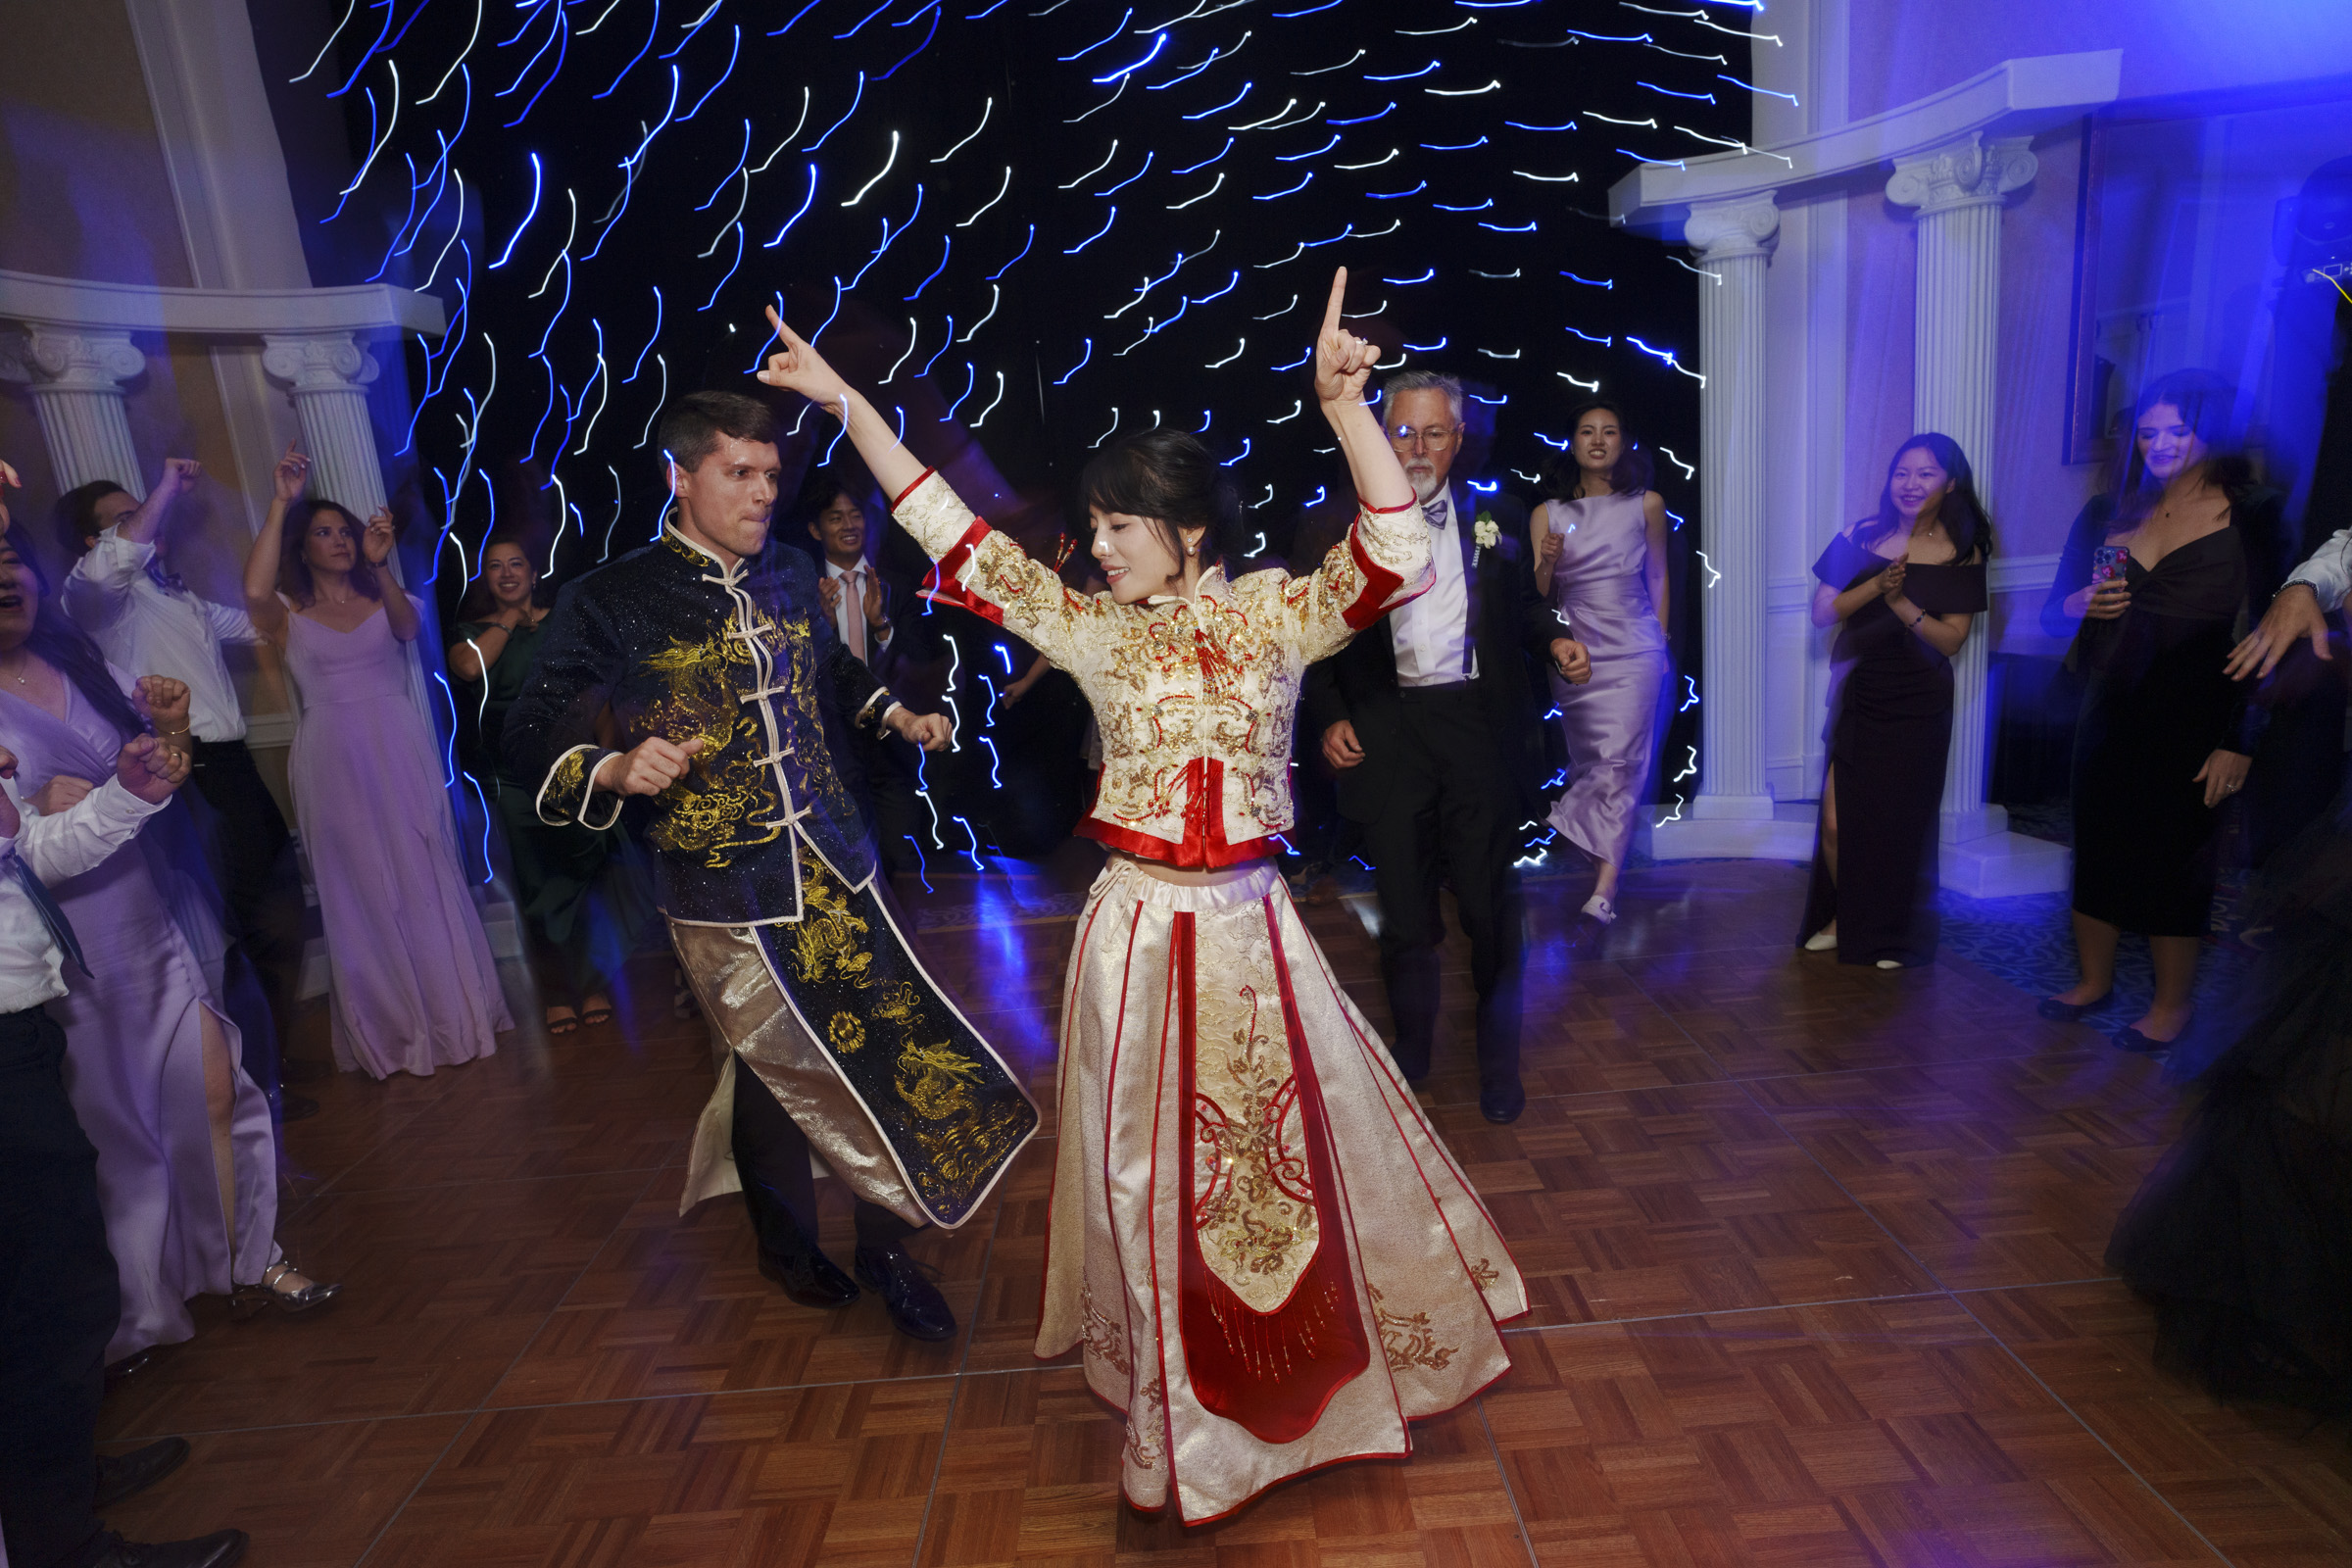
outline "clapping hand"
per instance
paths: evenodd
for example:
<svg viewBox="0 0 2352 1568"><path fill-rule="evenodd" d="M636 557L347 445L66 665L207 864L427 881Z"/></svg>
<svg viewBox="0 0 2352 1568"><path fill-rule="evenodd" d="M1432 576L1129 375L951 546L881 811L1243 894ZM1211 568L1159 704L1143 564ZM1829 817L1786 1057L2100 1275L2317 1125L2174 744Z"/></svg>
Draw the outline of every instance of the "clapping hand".
<svg viewBox="0 0 2352 1568"><path fill-rule="evenodd" d="M162 805L189 777L189 761L185 754L158 742L152 735L135 735L118 754L116 777L125 790L149 805Z"/></svg>
<svg viewBox="0 0 2352 1568"><path fill-rule="evenodd" d="M307 488L311 461L298 451L296 443L290 441L287 449L274 466L272 474L273 496L278 503L289 506L301 500Z"/></svg>
<svg viewBox="0 0 2352 1568"><path fill-rule="evenodd" d="M814 348L793 331L771 305L765 312L776 338L785 346L781 351L770 355L756 377L764 384L796 392L846 419L847 384Z"/></svg>
<svg viewBox="0 0 2352 1568"><path fill-rule="evenodd" d="M369 567L383 568L389 561L395 542L395 524L393 514L387 507L378 507L370 516L366 526L361 542L363 557Z"/></svg>
<svg viewBox="0 0 2352 1568"><path fill-rule="evenodd" d="M1907 570L1907 560L1897 560L1883 569L1879 576L1879 592L1883 599L1890 603L1902 594Z"/></svg>
<svg viewBox="0 0 2352 1568"><path fill-rule="evenodd" d="M1344 267L1336 270L1323 323L1314 350L1314 385L1319 400L1327 406L1359 403L1371 369L1379 363L1380 349L1344 328L1342 315L1348 272Z"/></svg>
<svg viewBox="0 0 2352 1568"><path fill-rule="evenodd" d="M11 515L7 503L6 490L22 487L22 481L14 467L4 461L0 461L0 531L11 525Z"/></svg>

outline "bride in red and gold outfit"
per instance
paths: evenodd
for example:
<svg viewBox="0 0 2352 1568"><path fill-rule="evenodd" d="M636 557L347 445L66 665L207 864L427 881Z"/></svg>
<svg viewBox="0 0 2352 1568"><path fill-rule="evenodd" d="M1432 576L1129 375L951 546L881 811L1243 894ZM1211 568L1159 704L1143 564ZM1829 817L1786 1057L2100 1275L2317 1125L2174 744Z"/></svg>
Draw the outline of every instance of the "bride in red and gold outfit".
<svg viewBox="0 0 2352 1568"><path fill-rule="evenodd" d="M893 436L889 423L770 311L781 343L759 376L837 415L910 533L939 564L942 586L1028 641L1078 680L1098 717L1105 759L1098 801L1079 829L1111 851L1080 920L1065 992L1059 1070L1060 1124L1038 1354L1050 1358L1079 1345L1091 1388L1127 1414L1122 1492L1141 1509L1175 1501L1188 1525L1225 1516L1281 1480L1340 1461L1410 1452L1408 1422L1464 1402L1509 1367L1497 1323L1527 1310L1525 1287L1495 1228L1300 921L1270 859L1293 815L1287 771L1302 671L1426 585L1429 536L1409 482L1361 394L1378 351L1341 328L1345 270L1337 276L1315 353L1316 394L1349 465L1362 509L1348 537L1309 577L1270 569L1229 580L1220 564L1239 526L1212 454L1191 435L1155 431L1104 452L1083 476L1106 593L1083 596L973 514Z"/></svg>

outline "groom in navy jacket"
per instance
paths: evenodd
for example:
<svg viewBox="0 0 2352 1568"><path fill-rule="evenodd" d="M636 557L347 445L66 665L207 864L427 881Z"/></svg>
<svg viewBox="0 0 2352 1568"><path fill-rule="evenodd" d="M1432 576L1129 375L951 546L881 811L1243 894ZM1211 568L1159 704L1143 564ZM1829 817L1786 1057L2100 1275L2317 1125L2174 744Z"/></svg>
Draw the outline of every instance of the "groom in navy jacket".
<svg viewBox="0 0 2352 1568"><path fill-rule="evenodd" d="M1428 371L1405 371L1385 381L1386 428L1416 488L1433 534L1434 586L1360 634L1342 653L1310 668L1302 701L1304 725L1337 774L1339 809L1362 826L1381 909L1381 962L1394 1017L1393 1055L1408 1082L1427 1076L1439 1007L1440 876L1449 876L1472 954L1481 1110L1493 1122L1514 1121L1526 1103L1519 1072L1523 919L1514 865L1528 828L1541 818L1542 717L1526 660L1543 658L1575 684L1591 679L1590 660L1535 590L1526 508L1512 498L1448 481L1464 436L1465 396L1459 380Z"/></svg>

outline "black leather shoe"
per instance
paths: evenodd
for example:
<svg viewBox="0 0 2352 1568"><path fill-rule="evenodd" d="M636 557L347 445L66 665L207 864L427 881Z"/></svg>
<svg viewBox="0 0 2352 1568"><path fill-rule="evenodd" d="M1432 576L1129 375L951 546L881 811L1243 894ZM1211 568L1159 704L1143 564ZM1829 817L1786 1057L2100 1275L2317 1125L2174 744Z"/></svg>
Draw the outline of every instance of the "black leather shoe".
<svg viewBox="0 0 2352 1568"><path fill-rule="evenodd" d="M130 1542L110 1534L106 1537L107 1552L94 1561L91 1568L229 1568L244 1557L250 1540L245 1532L231 1529L190 1540L151 1544Z"/></svg>
<svg viewBox="0 0 2352 1568"><path fill-rule="evenodd" d="M303 1120L318 1114L320 1108L319 1102L308 1097L281 1091L277 1107L281 1124Z"/></svg>
<svg viewBox="0 0 2352 1568"><path fill-rule="evenodd" d="M324 1081L334 1076L334 1070L328 1063L285 1054L279 1060L279 1080L281 1084Z"/></svg>
<svg viewBox="0 0 2352 1568"><path fill-rule="evenodd" d="M858 1298L858 1287L820 1250L812 1247L806 1251L789 1256L760 1249L759 1254L759 1271L779 1285L788 1298L801 1305L821 1309L837 1308Z"/></svg>
<svg viewBox="0 0 2352 1568"><path fill-rule="evenodd" d="M2085 1014L2103 1004L2109 999L2103 995L2092 1002L2081 1004L2065 1003L2054 998L2045 998L2037 1005L2036 1011L2041 1018L2066 1023L2077 1022Z"/></svg>
<svg viewBox="0 0 2352 1568"><path fill-rule="evenodd" d="M957 1323L942 1295L913 1258L896 1246L884 1248L858 1247L853 1264L858 1281L881 1296L895 1328L908 1337L923 1342L942 1342L955 1334Z"/></svg>
<svg viewBox="0 0 2352 1568"><path fill-rule="evenodd" d="M122 1455L97 1457L97 1477L93 1508L99 1512L148 1488L183 1464L191 1450L187 1440L173 1436Z"/></svg>
<svg viewBox="0 0 2352 1568"><path fill-rule="evenodd" d="M1523 1085L1518 1077L1514 1076L1509 1079L1481 1085L1480 1109L1487 1120L1497 1124L1507 1124L1515 1121L1524 1109L1527 1098Z"/></svg>

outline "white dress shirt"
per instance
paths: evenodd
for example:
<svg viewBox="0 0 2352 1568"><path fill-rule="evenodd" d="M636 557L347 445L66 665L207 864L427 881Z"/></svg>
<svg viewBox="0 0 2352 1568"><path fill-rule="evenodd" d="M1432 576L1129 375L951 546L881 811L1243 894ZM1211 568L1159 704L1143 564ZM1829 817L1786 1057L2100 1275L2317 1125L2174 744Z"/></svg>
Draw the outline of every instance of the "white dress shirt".
<svg viewBox="0 0 2352 1568"><path fill-rule="evenodd" d="M210 742L242 740L247 728L221 650L222 644L258 644L262 637L246 612L214 603L184 588L167 588L148 574L155 546L122 539L115 527L102 531L66 579L64 598L69 612L99 645L110 662L136 675L162 675L182 680L190 689L190 726L195 739Z"/></svg>
<svg viewBox="0 0 2352 1568"><path fill-rule="evenodd" d="M826 576L842 585L842 591L834 611L835 628L844 645L870 664L878 654L887 648L891 639L889 631L877 638L867 625L862 645L853 634L853 626L864 624L863 580L872 578L874 569L869 563L846 569L827 559L823 564Z"/></svg>
<svg viewBox="0 0 2352 1568"><path fill-rule="evenodd" d="M1456 683L1478 675L1474 632L1468 623L1469 595L1458 530L1460 524L1449 488L1427 504L1444 508L1445 522L1430 527L1430 546L1434 582L1426 593L1392 612L1389 617L1398 685L1407 688Z"/></svg>
<svg viewBox="0 0 2352 1568"><path fill-rule="evenodd" d="M2289 575L2288 583L2302 583L2312 587L2323 611L2332 611L2343 607L2352 587L2352 527L2339 530Z"/></svg>
<svg viewBox="0 0 2352 1568"><path fill-rule="evenodd" d="M53 886L97 865L125 844L161 807L143 802L111 777L68 810L51 816L38 815L23 803L13 780L0 779L0 790L17 807L22 826L14 840L0 836L0 862L19 855L44 884ZM11 869L0 863L0 1013L24 1010L67 994L63 973L65 956L50 936L39 911Z"/></svg>

